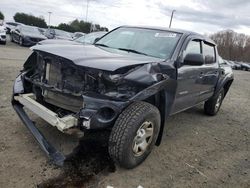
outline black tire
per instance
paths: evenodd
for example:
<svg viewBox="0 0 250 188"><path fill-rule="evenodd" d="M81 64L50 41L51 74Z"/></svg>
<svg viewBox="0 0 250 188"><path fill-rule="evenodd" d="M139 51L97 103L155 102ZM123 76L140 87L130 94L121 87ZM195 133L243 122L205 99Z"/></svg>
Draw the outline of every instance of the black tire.
<svg viewBox="0 0 250 188"><path fill-rule="evenodd" d="M160 113L158 109L154 106L146 102L134 102L129 106L121 113L116 121L114 126L112 129L109 140L109 153L111 158L119 165L124 168L130 169L136 167L145 160L152 150L155 144L160 128ZM151 132L153 136L142 139L143 137L138 136L138 133L141 133L144 125L150 125L150 122L153 128L147 127L146 130ZM147 142L144 152L143 150L139 151L139 146L146 142L137 143L136 142L141 139ZM137 147L137 153L134 152L135 144ZM146 132L144 129L144 137Z"/></svg>
<svg viewBox="0 0 250 188"><path fill-rule="evenodd" d="M220 108L224 98L224 89L222 88L216 95L207 101L205 102L204 106L204 110L205 114L213 116L217 114Z"/></svg>

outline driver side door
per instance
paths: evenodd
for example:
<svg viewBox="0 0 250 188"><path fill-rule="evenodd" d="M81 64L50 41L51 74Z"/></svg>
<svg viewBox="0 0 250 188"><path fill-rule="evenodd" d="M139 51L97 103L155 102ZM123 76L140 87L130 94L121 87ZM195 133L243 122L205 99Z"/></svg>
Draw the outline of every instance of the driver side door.
<svg viewBox="0 0 250 188"><path fill-rule="evenodd" d="M171 113L172 114L174 114L184 110L193 106L198 102L200 90L199 78L202 73L202 65L185 65L184 63L184 59L186 55L190 53L195 54L202 54L202 40L201 40L197 38L192 38L194 39L189 39L181 54L180 60L177 71L177 87L175 99Z"/></svg>

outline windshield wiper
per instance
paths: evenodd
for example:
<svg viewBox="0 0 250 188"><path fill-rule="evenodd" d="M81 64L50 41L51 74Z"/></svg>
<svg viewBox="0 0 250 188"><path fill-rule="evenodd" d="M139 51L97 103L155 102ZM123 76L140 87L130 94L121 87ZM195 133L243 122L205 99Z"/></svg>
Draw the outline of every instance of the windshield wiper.
<svg viewBox="0 0 250 188"><path fill-rule="evenodd" d="M110 48L110 47L104 44L98 43L97 43L93 45L98 46L106 47Z"/></svg>
<svg viewBox="0 0 250 188"><path fill-rule="evenodd" d="M119 48L117 49L121 50L133 53L144 55L149 56L149 55L142 52L140 52L136 50L123 48Z"/></svg>

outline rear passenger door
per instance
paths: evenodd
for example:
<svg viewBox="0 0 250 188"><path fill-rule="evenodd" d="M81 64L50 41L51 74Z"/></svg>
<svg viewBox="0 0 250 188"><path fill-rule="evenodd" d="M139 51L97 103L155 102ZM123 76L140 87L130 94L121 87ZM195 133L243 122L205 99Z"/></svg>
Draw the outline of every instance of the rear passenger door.
<svg viewBox="0 0 250 188"><path fill-rule="evenodd" d="M198 81L200 86L199 102L205 101L206 100L212 96L214 92L215 86L217 82L219 74L218 67L219 69L218 59L215 45L206 41L202 41L202 51L204 58L205 62L200 69L201 69L201 71L200 76Z"/></svg>

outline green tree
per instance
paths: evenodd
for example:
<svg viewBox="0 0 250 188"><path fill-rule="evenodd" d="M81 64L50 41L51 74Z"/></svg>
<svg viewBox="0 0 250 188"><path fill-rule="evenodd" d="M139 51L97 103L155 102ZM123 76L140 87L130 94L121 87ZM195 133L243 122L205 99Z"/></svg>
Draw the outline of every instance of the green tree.
<svg viewBox="0 0 250 188"><path fill-rule="evenodd" d="M102 27L98 24L91 24L90 22L86 22L82 20L74 19L76 20L74 20L68 24L64 23L59 24L57 27L52 27L55 28L70 32L81 32L88 33L94 31L108 31L108 28L104 27Z"/></svg>
<svg viewBox="0 0 250 188"><path fill-rule="evenodd" d="M15 21L18 22L28 25L35 26L43 28L47 28L47 25L43 17L35 17L35 16L23 13L16 13L13 18L14 18Z"/></svg>
<svg viewBox="0 0 250 188"><path fill-rule="evenodd" d="M0 10L0 20L4 20L4 16L2 12Z"/></svg>
<svg viewBox="0 0 250 188"><path fill-rule="evenodd" d="M65 23L62 23L57 26L59 27L55 27L58 29L70 32L75 32L78 30L74 30L76 29L71 26Z"/></svg>

